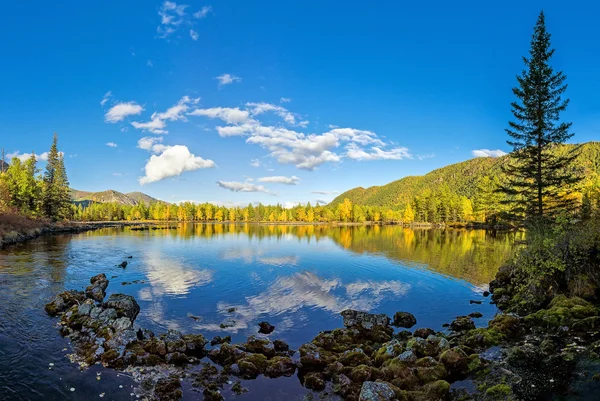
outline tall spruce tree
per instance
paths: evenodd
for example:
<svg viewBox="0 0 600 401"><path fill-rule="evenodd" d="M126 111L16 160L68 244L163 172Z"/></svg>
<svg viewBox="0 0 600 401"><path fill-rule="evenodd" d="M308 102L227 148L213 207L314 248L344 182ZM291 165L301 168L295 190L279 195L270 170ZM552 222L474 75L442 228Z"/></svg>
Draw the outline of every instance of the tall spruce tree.
<svg viewBox="0 0 600 401"><path fill-rule="evenodd" d="M45 216L53 219L66 218L70 209L70 195L69 184L62 154L58 151L57 142L58 140L56 132L53 139L53 143L48 154L48 158L46 168L43 179L43 185L42 208Z"/></svg>
<svg viewBox="0 0 600 401"><path fill-rule="evenodd" d="M512 146L511 161L504 169L507 174L507 183L500 189L508 195L507 202L511 202L513 214L518 217L523 217L529 220L550 216L558 210L569 206L570 202L560 196L561 189L578 181L577 175L570 171L570 166L576 155L572 153L560 155L555 151L556 145L564 143L574 135L570 131L571 123L560 121L560 115L567 107L570 101L563 96L567 88L565 81L566 77L561 71L555 72L550 63L555 50L551 48L550 39L551 35L546 30L544 13L541 11L533 33L529 57L523 57L525 68L517 78L518 84L512 91L517 98L511 105L515 121L509 122L509 128L505 130L511 138L507 143Z"/></svg>

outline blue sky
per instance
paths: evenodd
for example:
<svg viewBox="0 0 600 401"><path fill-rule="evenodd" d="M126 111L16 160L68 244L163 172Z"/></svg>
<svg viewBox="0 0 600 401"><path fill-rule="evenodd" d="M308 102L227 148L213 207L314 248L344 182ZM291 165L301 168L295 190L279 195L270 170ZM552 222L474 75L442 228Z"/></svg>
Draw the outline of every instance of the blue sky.
<svg viewBox="0 0 600 401"><path fill-rule="evenodd" d="M595 19L600 7L592 2L505 1L492 6L480 1L380 2L303 1L299 2L263 1L114 1L91 2L66 1L57 6L45 1L10 2L3 6L5 18L0 28L2 59L0 66L0 145L9 153L46 152L55 131L59 134L59 147L64 151L72 187L83 190L141 191L171 202L187 200L238 204L330 201L336 194L357 186L381 185L408 175L417 175L482 154L481 149L508 151L504 129L510 116L511 89L528 48L533 26L543 7L556 52L553 65L567 74L571 104L564 118L573 122L574 142L595 141L600 123L600 80L597 70L600 53L600 27Z"/></svg>

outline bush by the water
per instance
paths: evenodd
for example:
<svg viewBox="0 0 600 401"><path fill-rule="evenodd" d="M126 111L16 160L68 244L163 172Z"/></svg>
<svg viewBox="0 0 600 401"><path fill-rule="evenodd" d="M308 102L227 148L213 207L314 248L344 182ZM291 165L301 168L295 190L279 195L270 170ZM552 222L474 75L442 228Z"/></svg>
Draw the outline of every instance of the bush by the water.
<svg viewBox="0 0 600 401"><path fill-rule="evenodd" d="M527 232L526 246L521 249L511 261L499 271L495 280L490 284L494 299L503 310L525 314L533 312L548 305L554 297L560 294L570 297L578 297L590 301L597 300L600 277L600 217L596 216L588 220L573 223L564 218L559 218L557 222L539 222L531 226Z"/></svg>

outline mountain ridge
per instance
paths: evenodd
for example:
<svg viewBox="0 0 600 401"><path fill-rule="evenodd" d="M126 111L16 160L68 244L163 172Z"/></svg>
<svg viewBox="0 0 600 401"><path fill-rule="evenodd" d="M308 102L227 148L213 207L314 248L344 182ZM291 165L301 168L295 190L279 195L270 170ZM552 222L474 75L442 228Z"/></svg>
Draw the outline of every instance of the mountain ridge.
<svg viewBox="0 0 600 401"><path fill-rule="evenodd" d="M134 192L124 193L111 189L98 192L80 191L82 190L71 189L71 194L73 202L87 204L91 202L100 203L117 203L122 205L133 206L143 204L146 206L156 202L169 203L157 199L141 192Z"/></svg>
<svg viewBox="0 0 600 401"><path fill-rule="evenodd" d="M337 196L329 205L334 207L348 199L354 204L365 206L376 206L403 207L426 189L434 191L444 184L458 195L473 199L477 193L477 185L484 176L500 176L502 172L502 166L508 163L509 155L498 157L490 157L474 158L435 169L426 174L419 176L407 176L386 184L364 188L360 187L353 188ZM564 153L574 151L578 154L573 166L583 169L586 182L600 178L600 142L593 141L580 144L564 145L558 145L555 151Z"/></svg>

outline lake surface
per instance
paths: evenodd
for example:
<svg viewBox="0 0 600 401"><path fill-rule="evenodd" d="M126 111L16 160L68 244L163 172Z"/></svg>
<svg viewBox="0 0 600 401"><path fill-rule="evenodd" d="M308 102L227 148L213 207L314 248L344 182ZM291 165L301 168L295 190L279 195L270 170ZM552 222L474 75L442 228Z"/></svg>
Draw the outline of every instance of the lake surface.
<svg viewBox="0 0 600 401"><path fill-rule="evenodd" d="M175 230L133 231L129 228L110 228L74 235L45 236L29 242L0 250L0 399L101 399L127 400L136 398L131 395L133 383L126 375L96 365L83 372L65 356L72 352L67 340L60 337L56 324L58 319L47 317L42 308L54 295L67 289L84 289L93 275L104 272L111 281L106 294L123 292L135 296L142 309L135 323L159 333L173 328L188 333L201 333L210 339L215 335L232 335L235 343L258 331L257 323L266 320L277 327L271 337L285 340L295 349L324 330L342 327L341 311L350 308L391 315L400 310L414 313L418 322L414 328L427 327L439 330L456 316L478 311L485 315L476 323L482 327L497 311L481 294L500 266L514 252L515 233L494 233L481 230L413 230L396 226L344 227L312 226L271 226L240 224L180 224ZM252 391L235 399L295 399L305 393L297 377L243 383ZM202 399L201 394L185 390L186 399ZM115 267L124 260L130 261L126 269ZM468 300L481 300L483 305L470 304ZM233 327L221 329L221 322Z"/></svg>

